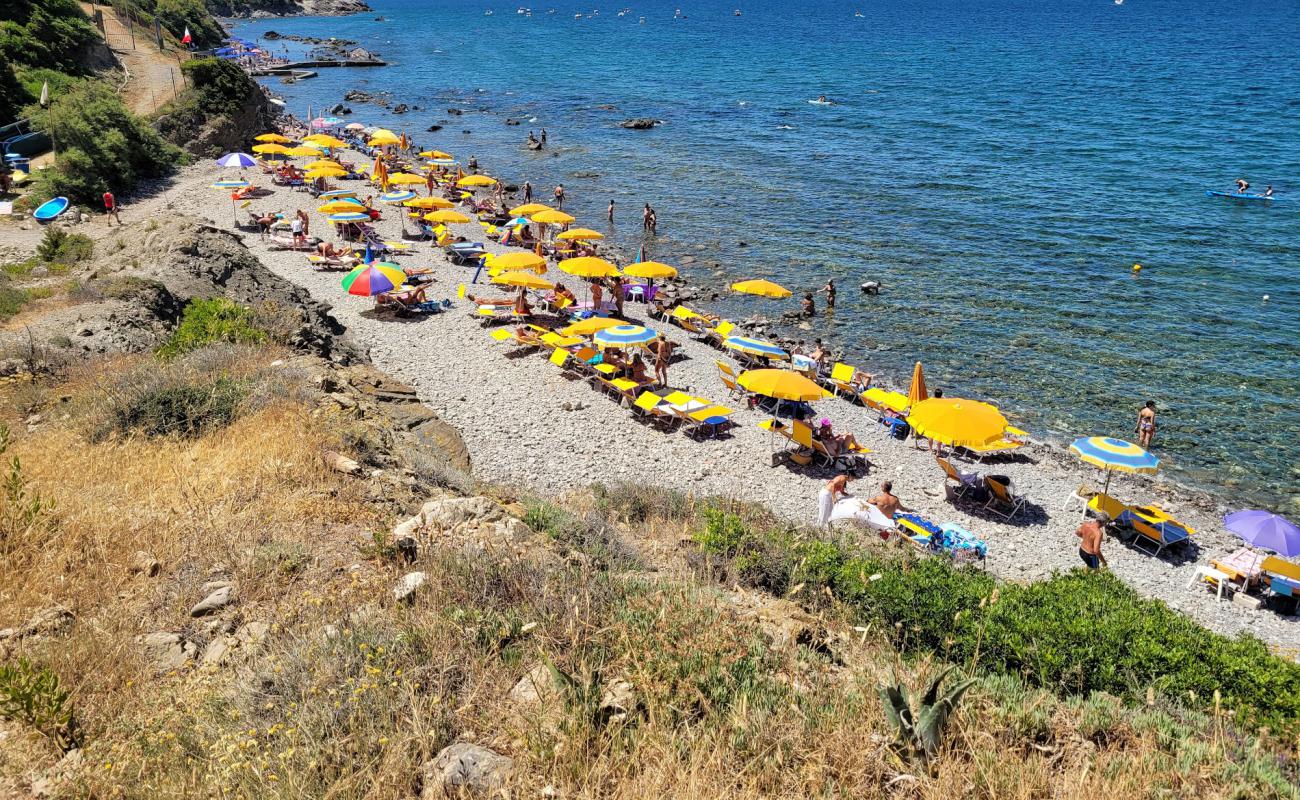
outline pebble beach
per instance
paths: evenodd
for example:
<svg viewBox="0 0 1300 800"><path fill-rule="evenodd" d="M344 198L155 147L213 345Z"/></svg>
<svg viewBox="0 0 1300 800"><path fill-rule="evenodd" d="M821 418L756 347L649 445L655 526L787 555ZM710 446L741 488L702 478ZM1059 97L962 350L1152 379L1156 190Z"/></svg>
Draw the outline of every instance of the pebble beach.
<svg viewBox="0 0 1300 800"><path fill-rule="evenodd" d="M700 496L721 495L764 505L795 524L815 525L818 491L834 473L822 468L773 463L772 451L785 445L757 426L768 416L727 398L715 364L732 358L670 324L646 318L646 305L628 302L624 312L631 322L652 327L678 343L680 355L668 372L671 386L737 410L729 434L701 441L637 421L629 410L587 382L564 375L538 350L495 341L471 302L457 299L458 284L475 293L501 297L505 288L471 283L475 269L454 265L433 243L417 243L396 260L405 268L431 268L437 278L427 291L430 300L450 299L452 306L442 313L410 320L376 312L373 299L347 295L339 285L343 272L313 270L302 252L271 249L255 232L235 230L269 270L305 288L331 312L379 368L417 388L422 401L461 432L479 478L523 488L545 498L598 482L651 484ZM1080 505L1062 510L1071 493L1083 484L1099 489L1104 476L1059 449L1033 441L1013 458L982 465L953 460L956 468L1010 476L1016 493L1028 497L1029 507L1009 523L974 504L948 500L943 472L925 447L890 437L874 411L839 397L815 403L816 416L830 417L837 432L850 432L871 451L869 472L849 485L855 495L872 496L882 480L891 480L902 503L933 521L957 523L988 542L987 570L1005 579L1028 582L1080 566L1075 531L1080 521ZM1109 493L1128 502L1154 503L1196 530L1192 546L1157 557L1108 537L1103 548L1113 572L1140 593L1163 601L1211 629L1229 635L1250 633L1288 653L1300 646L1300 619L1217 601L1212 593L1188 586L1196 566L1238 550L1242 543L1221 526L1228 503L1156 478L1114 476ZM167 189L124 210L129 219L187 214L235 231L228 194L210 188L218 170L199 164L181 171ZM311 213L311 233L332 240L333 230L307 192L270 184L270 175L247 175L270 193L254 200L249 210L292 212L300 208ZM394 209L384 206L384 218L375 224L384 237L398 240L402 223ZM453 233L484 242L479 224L449 225ZM369 184L344 181L341 186L369 195ZM486 240L488 252L501 253L511 249ZM363 155L348 151L343 160L361 163ZM570 278L552 267L547 278Z"/></svg>

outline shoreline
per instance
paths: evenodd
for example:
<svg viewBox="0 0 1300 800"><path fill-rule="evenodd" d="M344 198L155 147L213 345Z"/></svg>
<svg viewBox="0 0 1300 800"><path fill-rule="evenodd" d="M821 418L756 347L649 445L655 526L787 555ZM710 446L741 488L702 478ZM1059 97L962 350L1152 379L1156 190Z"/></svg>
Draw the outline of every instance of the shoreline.
<svg viewBox="0 0 1300 800"><path fill-rule="evenodd" d="M542 355L495 343L465 301L456 301L456 285L469 282L473 269L452 266L442 253L420 243L401 262L435 270L429 299L454 301L445 313L414 321L375 317L371 299L347 296L339 286L342 272L312 272L303 253L268 250L253 233L235 231L264 266L322 301L379 369L417 388L421 400L462 434L479 478L527 488L545 498L594 483L646 482L699 495L735 496L767 506L782 518L809 525L815 518L817 492L833 472L771 467L769 435L756 426L766 416L728 402L713 362L730 360L722 352L692 340L675 326L649 321L680 344L688 359L670 367L670 383L737 410L732 436L698 442L678 432L666 433L633 420L628 410L582 381L567 381ZM903 502L936 522L956 522L989 543L988 571L1008 580L1031 581L1079 566L1074 533L1081 511L1061 512L1061 504L1079 484L1100 485L1101 474L1040 441L1026 446L1024 460L972 466L981 471L1007 475L1036 508L1024 523L1008 524L946 499L943 473L925 450L891 439L867 409L833 397L816 404L816 414L830 417L840 432L853 432L872 452L870 474L852 484L857 494L870 495L881 480L890 479ZM1112 495L1130 502L1155 502L1197 530L1187 556L1155 557L1109 538L1104 545L1114 573L1143 595L1160 599L1212 630L1232 635L1246 631L1282 649L1300 645L1300 618L1217 602L1212 594L1185 587L1197 564L1233 552L1243 543L1221 528L1222 500L1164 482L1120 475L1112 480ZM215 169L200 164L178 172L167 191L134 207L132 213L184 213L207 218L221 228L232 229L227 200L209 188ZM286 211L309 209L316 232L332 233L308 194L271 186L272 196L255 200L252 208ZM387 238L397 238L398 220L389 213L377 226ZM481 239L477 223L452 226L455 233ZM643 305L628 303L627 316L643 322ZM487 250L502 253L506 249L488 240ZM359 154L347 150L342 157L357 162Z"/></svg>

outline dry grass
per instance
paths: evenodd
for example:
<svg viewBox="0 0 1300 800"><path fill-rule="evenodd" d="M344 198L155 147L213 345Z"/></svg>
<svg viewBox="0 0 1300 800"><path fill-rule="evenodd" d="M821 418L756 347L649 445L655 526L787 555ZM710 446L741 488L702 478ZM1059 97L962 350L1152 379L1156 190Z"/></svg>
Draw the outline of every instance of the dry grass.
<svg viewBox="0 0 1300 800"><path fill-rule="evenodd" d="M946 752L930 769L895 756L875 690L896 669L913 687L923 685L942 664L902 661L886 644L846 628L833 656L804 649L778 650L711 587L665 574L629 571L628 549L648 564L668 564L676 543L698 523L690 506L652 493L625 507L599 496L570 507L580 526L556 526L555 548L589 555L579 566L545 566L510 555L423 551L419 565L433 580L413 606L395 606L388 588L405 567L360 555L355 542L392 521L363 481L326 471L319 454L339 438L299 395L288 393L197 439L131 437L93 444L82 434L81 405L56 399L95 391L103 375L87 372L43 393L48 422L13 443L33 490L59 501L52 527L4 568L0 621L16 621L55 601L79 615L71 635L23 643L22 654L56 669L72 689L86 737L86 766L66 791L88 797L410 798L420 790L419 765L450 743L471 740L512 756L520 765L516 797L538 797L550 785L564 798L805 797L1011 798L1285 797L1276 755L1174 708L1128 709L1105 697L1065 701L1006 677L982 679L956 716ZM232 664L157 675L134 637L153 630L180 630L202 645L211 634L186 612L213 575L234 580L241 589L234 621L263 620L274 624L263 646L237 650ZM509 690L529 668L545 660L574 678L577 689L542 711L522 713L506 700ZM602 720L594 701L617 678L635 685L639 709L623 722ZM18 784L39 767L13 737L0 744L0 783ZM164 564L158 578L130 574L137 550L151 553ZM270 358L252 351L243 366L251 373ZM44 764L58 756L45 744Z"/></svg>

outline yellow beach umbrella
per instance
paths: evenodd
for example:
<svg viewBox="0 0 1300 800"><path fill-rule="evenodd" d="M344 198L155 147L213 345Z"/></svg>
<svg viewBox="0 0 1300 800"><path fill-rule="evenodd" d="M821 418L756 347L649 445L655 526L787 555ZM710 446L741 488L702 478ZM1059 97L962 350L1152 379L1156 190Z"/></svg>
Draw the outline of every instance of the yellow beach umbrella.
<svg viewBox="0 0 1300 800"><path fill-rule="evenodd" d="M389 175L388 180L389 185L423 185L427 182L425 178L415 174L399 172Z"/></svg>
<svg viewBox="0 0 1300 800"><path fill-rule="evenodd" d="M303 138L302 143L313 144L325 148L337 148L346 146L346 142L329 135L323 134L315 134Z"/></svg>
<svg viewBox="0 0 1300 800"><path fill-rule="evenodd" d="M418 156L428 159L441 159L445 160L454 158L451 154L440 150L421 151Z"/></svg>
<svg viewBox="0 0 1300 800"><path fill-rule="evenodd" d="M321 159L305 165L305 169L343 169L342 164L336 161L325 159Z"/></svg>
<svg viewBox="0 0 1300 800"><path fill-rule="evenodd" d="M288 148L280 144L271 143L252 146L252 152L267 154L283 154L287 152Z"/></svg>
<svg viewBox="0 0 1300 800"><path fill-rule="evenodd" d="M563 225L572 223L576 218L563 212L551 209L547 209L528 216L534 222L544 224L552 224Z"/></svg>
<svg viewBox="0 0 1300 800"><path fill-rule="evenodd" d="M652 261L645 261L630 264L623 268L623 273L628 276L646 279L663 279L678 276L678 270L670 265Z"/></svg>
<svg viewBox="0 0 1300 800"><path fill-rule="evenodd" d="M312 157L321 155L321 149L307 145L298 145L300 146L291 147L286 150L284 154L293 157Z"/></svg>
<svg viewBox="0 0 1300 800"><path fill-rule="evenodd" d="M454 207L454 203L444 198L432 196L420 197L405 202L404 205L408 207L422 209L442 209Z"/></svg>
<svg viewBox="0 0 1300 800"><path fill-rule="evenodd" d="M792 292L784 287L770 281L758 279L732 283L731 288L736 291L744 293L772 298L783 298L791 296Z"/></svg>
<svg viewBox="0 0 1300 800"><path fill-rule="evenodd" d="M369 211L363 205L357 202L351 202L340 200L333 200L317 208L317 213L328 214L354 212L364 212Z"/></svg>
<svg viewBox="0 0 1300 800"><path fill-rule="evenodd" d="M598 240L604 238L604 234L594 230L586 228L575 228L563 232L556 236L556 240L573 241L579 241Z"/></svg>
<svg viewBox="0 0 1300 800"><path fill-rule="evenodd" d="M369 147L374 147L400 144L401 140L399 136L390 130L384 129L378 129L371 134L371 137L367 143Z"/></svg>
<svg viewBox="0 0 1300 800"><path fill-rule="evenodd" d="M995 406L983 402L958 398L931 398L913 405L907 419L908 423L920 436L953 446L980 446L1000 439L1007 428L1008 421Z"/></svg>
<svg viewBox="0 0 1300 800"><path fill-rule="evenodd" d="M552 282L530 272L514 271L500 273L492 278L492 282L498 284L531 289L544 290L556 288Z"/></svg>
<svg viewBox="0 0 1300 800"><path fill-rule="evenodd" d="M602 278L616 276L620 274L617 268L611 263L603 259L592 257L580 257L560 261L559 266L562 271L579 277L590 278Z"/></svg>
<svg viewBox="0 0 1300 800"><path fill-rule="evenodd" d="M801 402L809 402L822 399L830 394L820 386L802 375L793 371L778 369L758 369L743 372L736 380L740 386L754 393L777 399Z"/></svg>
<svg viewBox="0 0 1300 800"><path fill-rule="evenodd" d="M312 180L320 178L342 177L348 173L341 168L323 168L311 170L305 173L304 177Z"/></svg>
<svg viewBox="0 0 1300 800"><path fill-rule="evenodd" d="M592 317L572 324L560 330L561 335L572 336L589 336L601 330L622 325L627 323L620 320L606 317Z"/></svg>
<svg viewBox="0 0 1300 800"><path fill-rule="evenodd" d="M530 270L540 273L545 271L547 263L545 258L530 251L516 251L494 257L491 262L492 268L503 270Z"/></svg>
<svg viewBox="0 0 1300 800"><path fill-rule="evenodd" d="M470 221L469 217L459 212L448 209L443 209L424 214L424 219L431 222L444 223L466 223Z"/></svg>
<svg viewBox="0 0 1300 800"><path fill-rule="evenodd" d="M539 203L527 203L510 209L510 214L515 217L532 215L544 211L554 211L552 207Z"/></svg>
<svg viewBox="0 0 1300 800"><path fill-rule="evenodd" d="M915 365L912 379L907 398L908 402L908 406L914 407L929 397L924 376L921 362L917 361Z"/></svg>
<svg viewBox="0 0 1300 800"><path fill-rule="evenodd" d="M288 144L293 140L277 133L269 132L254 137L254 141L269 143Z"/></svg>
<svg viewBox="0 0 1300 800"><path fill-rule="evenodd" d="M470 175L462 178L457 181L457 185L463 187L474 187L493 186L498 182L494 179L485 175Z"/></svg>

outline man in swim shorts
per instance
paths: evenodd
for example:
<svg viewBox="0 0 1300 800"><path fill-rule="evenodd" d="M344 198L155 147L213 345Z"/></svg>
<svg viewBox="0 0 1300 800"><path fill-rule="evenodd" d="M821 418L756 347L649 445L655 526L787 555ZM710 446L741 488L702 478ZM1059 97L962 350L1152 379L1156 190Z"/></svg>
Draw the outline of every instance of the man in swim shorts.
<svg viewBox="0 0 1300 800"><path fill-rule="evenodd" d="M1089 570L1098 569L1102 566L1108 566L1107 561L1101 551L1101 545L1104 527L1109 520L1108 516L1103 513L1096 519L1089 519L1082 524L1075 533L1080 539L1079 555Z"/></svg>

